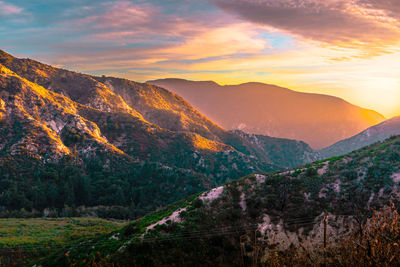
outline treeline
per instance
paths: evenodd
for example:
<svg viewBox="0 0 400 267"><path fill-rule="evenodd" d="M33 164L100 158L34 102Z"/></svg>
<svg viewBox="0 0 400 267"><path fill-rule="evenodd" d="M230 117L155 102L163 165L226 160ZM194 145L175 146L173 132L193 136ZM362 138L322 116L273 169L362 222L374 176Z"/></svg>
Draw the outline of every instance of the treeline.
<svg viewBox="0 0 400 267"><path fill-rule="evenodd" d="M127 161L120 159L108 159L94 158L88 159L83 162L77 162L73 157L65 157L57 163L48 163L44 164L39 161L21 157L17 158L0 158L0 217L73 216L91 215L108 218L118 218L123 219L139 217L152 210L206 189L208 178L204 175L181 169L166 167L156 163Z"/></svg>

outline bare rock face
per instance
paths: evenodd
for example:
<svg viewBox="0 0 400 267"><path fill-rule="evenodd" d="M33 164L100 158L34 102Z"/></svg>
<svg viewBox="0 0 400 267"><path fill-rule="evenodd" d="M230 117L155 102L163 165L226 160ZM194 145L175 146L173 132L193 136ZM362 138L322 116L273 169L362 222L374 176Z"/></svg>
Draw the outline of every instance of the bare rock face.
<svg viewBox="0 0 400 267"><path fill-rule="evenodd" d="M19 140L12 138L7 138L3 140L6 142L15 142L14 144L2 145L6 147L10 146L10 152L14 155L25 150L40 157L44 156L50 160L55 160L65 155L70 154L70 149L64 144L62 134L64 130L73 130L82 136L87 136L87 142L97 146L98 149L104 149L113 150L119 153L124 153L117 150L113 145L109 144L107 140L101 133L97 125L81 117L77 112L77 108L78 104L64 96L58 94L47 90L41 86L29 81L0 65L1 71L0 82L3 89L0 93L2 97L8 99L7 104L2 100L3 111L7 105L7 112L2 116L3 124L7 124L10 129L17 131L16 122L23 134Z"/></svg>

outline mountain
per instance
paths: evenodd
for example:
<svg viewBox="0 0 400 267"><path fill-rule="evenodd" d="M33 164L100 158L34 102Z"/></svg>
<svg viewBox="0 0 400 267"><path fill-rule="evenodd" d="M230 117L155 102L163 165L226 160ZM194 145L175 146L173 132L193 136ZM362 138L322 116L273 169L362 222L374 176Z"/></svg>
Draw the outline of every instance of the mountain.
<svg viewBox="0 0 400 267"><path fill-rule="evenodd" d="M159 87L111 77L96 77L57 68L29 59L18 59L0 50L0 192L0 216L10 216L11 212L24 210L30 216L46 209L54 209L56 213L71 207L77 212L78 206L101 207L114 207L119 210L116 215L122 217L134 217L197 192L257 171L268 171L290 167L294 164L304 164L309 156L305 156L298 160L282 152L292 146L298 157L303 148L306 155L311 151L308 145L292 140L268 139L277 155L272 151L266 152L265 143L261 146L233 132L226 131L205 117L179 96ZM112 212L104 208L102 212Z"/></svg>
<svg viewBox="0 0 400 267"><path fill-rule="evenodd" d="M305 141L315 149L320 149L358 133L371 126L381 122L385 119L382 115L374 111L361 108L351 104L339 98L325 95L298 92L272 85L260 83L248 83L237 85L231 85L221 86L214 82L208 81L192 81L177 79L161 79L163 80L148 81L148 83L160 86L179 94L191 103L197 109L212 120L226 129L239 129L251 133Z"/></svg>
<svg viewBox="0 0 400 267"><path fill-rule="evenodd" d="M231 131L239 136L248 143L257 148L258 155L265 155L275 164L280 165L283 161L289 167L296 167L311 162L315 161L321 158L320 154L312 149L309 145L304 142L300 141L291 140L282 138L278 138L261 135L251 134L238 130Z"/></svg>
<svg viewBox="0 0 400 267"><path fill-rule="evenodd" d="M400 135L400 117L395 117L379 124L371 127L352 137L338 142L326 148L322 149L318 151L322 158L327 158L342 155L361 148L386 139L392 136L396 135Z"/></svg>
<svg viewBox="0 0 400 267"><path fill-rule="evenodd" d="M374 222L365 223L370 216L380 216L370 209L382 211L382 207L391 202L393 207L398 209L400 202L400 135L340 157L317 162L288 171L254 174L175 203L167 207L135 221L125 228L108 235L72 244L42 262L43 266L58 266L67 261L79 265L89 258L99 262L116 263L126 266L249 266L255 259L263 265L281 266L267 261L274 259L279 262L286 257L294 257L296 251L301 251L310 266L322 264L327 259L334 266L351 266L339 264L344 258L337 257L335 248L339 241L352 235L356 237L354 246L352 241L343 244L351 244L357 253L373 259L375 251L386 241L394 248L399 239L398 232L386 235L386 230L399 229L398 219L389 224L390 217L382 217L377 221L385 230L364 239L359 233L367 230ZM387 261L399 262L398 254L389 254ZM324 254L324 230L328 251Z"/></svg>

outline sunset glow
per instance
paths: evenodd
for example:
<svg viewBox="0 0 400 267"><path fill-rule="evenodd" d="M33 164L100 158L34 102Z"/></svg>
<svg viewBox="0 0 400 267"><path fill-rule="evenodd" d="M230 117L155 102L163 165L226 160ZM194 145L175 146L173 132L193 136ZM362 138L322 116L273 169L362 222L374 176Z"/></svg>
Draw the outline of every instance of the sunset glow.
<svg viewBox="0 0 400 267"><path fill-rule="evenodd" d="M398 47L400 40L400 8L397 0L281 0L191 0L169 1L154 0L116 1L71 1L61 4L56 1L0 1L0 48L16 55L26 56L65 68L96 75L111 75L143 82L154 79L173 77L197 80L213 80L220 84L235 84L253 81L274 84L300 91L326 94L338 96L354 104L377 111L388 117L400 115L400 55Z"/></svg>

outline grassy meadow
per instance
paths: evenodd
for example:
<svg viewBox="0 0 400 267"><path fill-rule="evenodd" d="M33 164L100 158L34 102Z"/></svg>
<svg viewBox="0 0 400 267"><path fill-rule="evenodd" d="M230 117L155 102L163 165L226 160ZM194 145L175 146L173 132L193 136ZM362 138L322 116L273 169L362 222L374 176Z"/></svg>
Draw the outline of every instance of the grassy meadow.
<svg viewBox="0 0 400 267"><path fill-rule="evenodd" d="M10 264L23 265L32 260L56 251L71 243L78 242L83 239L109 233L119 229L126 225L128 221L111 220L89 217L81 218L14 218L0 219L0 266L9 266Z"/></svg>

